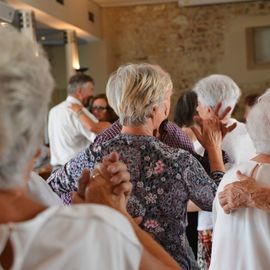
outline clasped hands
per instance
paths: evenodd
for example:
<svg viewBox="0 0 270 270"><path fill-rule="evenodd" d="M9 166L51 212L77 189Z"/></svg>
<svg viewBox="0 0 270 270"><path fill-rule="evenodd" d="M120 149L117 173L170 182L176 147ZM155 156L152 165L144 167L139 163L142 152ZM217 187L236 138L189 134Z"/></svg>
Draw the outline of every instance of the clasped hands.
<svg viewBox="0 0 270 270"><path fill-rule="evenodd" d="M103 204L113 208L123 213L126 213L126 207L127 201L132 189L132 185L130 181L130 175L125 164L119 160L119 155L115 152L113 152L109 155L104 157L101 163L97 164L91 174L91 176L88 170L84 170L79 181L78 190L72 193L72 203L92 203Z"/></svg>

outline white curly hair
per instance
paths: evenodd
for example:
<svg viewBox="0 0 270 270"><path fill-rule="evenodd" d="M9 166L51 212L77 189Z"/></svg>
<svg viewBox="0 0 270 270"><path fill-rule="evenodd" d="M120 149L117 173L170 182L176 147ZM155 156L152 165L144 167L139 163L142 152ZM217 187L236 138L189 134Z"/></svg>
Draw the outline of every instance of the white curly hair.
<svg viewBox="0 0 270 270"><path fill-rule="evenodd" d="M32 41L21 33L9 26L0 26L0 49L1 53L0 62L0 93L1 97L0 102L0 189L6 189L13 188L19 185L23 185L23 177L27 164L32 158L42 141L43 127L49 101L54 84L50 71L49 64L42 50L37 43Z"/></svg>

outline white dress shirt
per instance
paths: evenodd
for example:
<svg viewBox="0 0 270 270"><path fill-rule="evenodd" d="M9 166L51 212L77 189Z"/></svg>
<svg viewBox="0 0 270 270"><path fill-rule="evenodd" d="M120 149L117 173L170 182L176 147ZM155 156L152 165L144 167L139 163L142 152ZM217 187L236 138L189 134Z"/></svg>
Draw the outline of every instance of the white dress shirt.
<svg viewBox="0 0 270 270"><path fill-rule="evenodd" d="M247 208L239 209L229 214L225 214L220 204L217 195L214 201L213 213L214 221L213 241L210 270L268 270L270 266L270 213L254 208ZM239 170L246 175L250 175L257 164L255 161L249 161L230 169L224 176L218 188L217 194L224 189L224 186L236 180L236 171ZM270 164L262 164L257 171L256 181L263 186L270 187L269 174L270 176Z"/></svg>
<svg viewBox="0 0 270 270"><path fill-rule="evenodd" d="M24 222L4 224L0 226L0 252L6 245L9 238L14 251L14 260L11 269L14 270L33 269L38 270L63 270L82 270L86 269L97 270L138 270L140 264L142 253L142 247L137 238L129 222L123 215L109 207L95 204L87 204L89 205L63 206L58 206L49 208L30 220Z"/></svg>
<svg viewBox="0 0 270 270"><path fill-rule="evenodd" d="M63 165L67 162L82 150L89 146L89 144L93 142L96 136L96 134L88 130L80 120L75 112L72 111L69 107L71 103L74 103L82 105L80 101L72 96L68 96L66 100L52 108L49 113L48 128L48 132L50 145L51 155L51 163L53 166L58 165ZM97 123L98 121L87 109L83 108L83 112L90 118Z"/></svg>

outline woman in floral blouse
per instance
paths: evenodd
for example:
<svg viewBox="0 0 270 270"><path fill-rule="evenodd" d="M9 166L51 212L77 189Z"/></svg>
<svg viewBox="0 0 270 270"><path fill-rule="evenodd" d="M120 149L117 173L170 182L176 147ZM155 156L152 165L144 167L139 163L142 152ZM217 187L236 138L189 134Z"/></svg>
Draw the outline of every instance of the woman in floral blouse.
<svg viewBox="0 0 270 270"><path fill-rule="evenodd" d="M122 161L126 163L131 174L131 181L133 185L133 191L128 203L128 211L134 217L143 216L141 227L154 236L157 241L176 259L183 269L199 269L188 243L185 234L187 211L187 203L189 199L196 203L201 209L211 211L213 200L224 170L220 145L222 140L219 121L217 118L201 122L202 132L196 132L204 146L208 151L212 174L210 178L196 159L189 153L183 150L172 148L162 143L153 135L157 136L156 131L163 120L168 117L170 106L170 99L173 87L170 76L158 66L147 64L130 64L121 67L110 77L106 90L109 102L112 107L118 115L122 128L121 134L112 139L93 148L93 164L101 160L103 156L113 151L117 151L120 155Z"/></svg>

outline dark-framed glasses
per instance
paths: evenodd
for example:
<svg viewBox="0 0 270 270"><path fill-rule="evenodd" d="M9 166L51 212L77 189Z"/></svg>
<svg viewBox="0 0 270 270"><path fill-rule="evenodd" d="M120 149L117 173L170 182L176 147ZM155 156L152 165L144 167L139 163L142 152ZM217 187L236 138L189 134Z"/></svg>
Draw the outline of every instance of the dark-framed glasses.
<svg viewBox="0 0 270 270"><path fill-rule="evenodd" d="M107 107L101 106L93 106L92 109L93 110L101 111L102 110L107 110Z"/></svg>

